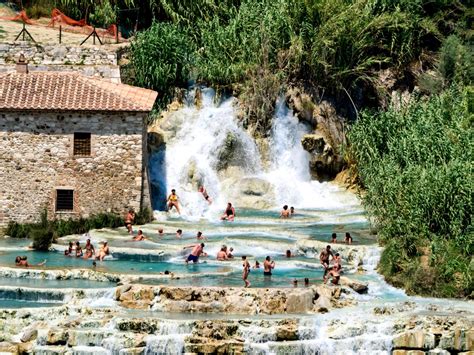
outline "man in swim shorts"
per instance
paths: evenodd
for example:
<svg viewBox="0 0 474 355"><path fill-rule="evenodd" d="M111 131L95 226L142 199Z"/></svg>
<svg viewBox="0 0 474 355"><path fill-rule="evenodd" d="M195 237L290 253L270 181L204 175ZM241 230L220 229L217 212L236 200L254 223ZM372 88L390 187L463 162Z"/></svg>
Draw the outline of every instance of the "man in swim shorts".
<svg viewBox="0 0 474 355"><path fill-rule="evenodd" d="M271 260L270 256L268 256L265 258L264 265L264 276L271 276L272 274L272 269L276 268L275 267L275 262Z"/></svg>
<svg viewBox="0 0 474 355"><path fill-rule="evenodd" d="M135 218L135 214L133 210L131 209L130 209L127 214L125 218L125 225L130 235L133 235L133 228L132 224L133 224Z"/></svg>
<svg viewBox="0 0 474 355"><path fill-rule="evenodd" d="M199 258L201 255L206 256L207 256L207 253L204 252L203 249L205 246L204 242L200 244L190 245L182 248L184 249L191 248L192 246L193 249L190 255L185 259L186 264L191 261L194 263L197 263Z"/></svg>
<svg viewBox="0 0 474 355"><path fill-rule="evenodd" d="M321 251L320 256L320 261L323 266L324 270L323 280L324 282L326 281L326 277L330 269L329 265L329 261L330 255L333 259L334 257L334 256L331 250L331 246L329 245L327 245L327 247Z"/></svg>
<svg viewBox="0 0 474 355"><path fill-rule="evenodd" d="M168 211L171 211L172 207L175 207L178 213L181 214L180 211L179 202L179 198L176 194L176 190L172 188L171 193L168 197L167 201Z"/></svg>

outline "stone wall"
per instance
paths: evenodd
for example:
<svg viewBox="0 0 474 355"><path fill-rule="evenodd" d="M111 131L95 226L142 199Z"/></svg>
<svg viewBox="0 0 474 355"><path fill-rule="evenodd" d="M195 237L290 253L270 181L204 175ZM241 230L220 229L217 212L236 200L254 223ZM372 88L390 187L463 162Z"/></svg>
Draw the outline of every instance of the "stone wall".
<svg viewBox="0 0 474 355"><path fill-rule="evenodd" d="M50 45L33 44L29 42L23 42L4 43L0 43L0 72L11 71L15 71L15 64L18 60L20 53L24 55L29 64L29 69L33 71L37 70L44 71L75 71L90 76L100 76L115 82L120 82L120 71L118 63L119 53L128 45L116 45L92 46L62 45L58 44Z"/></svg>
<svg viewBox="0 0 474 355"><path fill-rule="evenodd" d="M144 114L122 113L89 113L1 112L0 122L0 225L5 225L8 221L27 222L37 221L42 210L46 208L50 217L64 218L81 216L86 217L91 214L106 211L122 213L130 207L137 210L142 206L150 206L146 168L145 129L143 124ZM56 189L61 187L74 189L74 211L55 213L55 203ZM86 157L73 156L73 132L91 132L91 156Z"/></svg>

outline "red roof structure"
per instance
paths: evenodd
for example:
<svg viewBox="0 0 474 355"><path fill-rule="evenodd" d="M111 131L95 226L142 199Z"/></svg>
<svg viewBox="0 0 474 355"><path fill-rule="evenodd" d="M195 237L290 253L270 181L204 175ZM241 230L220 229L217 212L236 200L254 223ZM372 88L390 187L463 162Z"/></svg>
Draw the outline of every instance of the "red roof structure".
<svg viewBox="0 0 474 355"><path fill-rule="evenodd" d="M0 74L0 110L28 111L32 110L59 111L104 111L127 112L151 112L158 93L154 91L123 84L114 83L98 78L85 76L77 73L65 72L35 72L25 73L12 72Z"/></svg>

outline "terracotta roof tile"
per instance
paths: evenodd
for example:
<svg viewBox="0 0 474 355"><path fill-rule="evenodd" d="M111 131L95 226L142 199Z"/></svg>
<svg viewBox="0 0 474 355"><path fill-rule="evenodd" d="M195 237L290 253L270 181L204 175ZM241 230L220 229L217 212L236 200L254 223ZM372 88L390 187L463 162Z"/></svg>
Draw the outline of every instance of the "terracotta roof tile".
<svg viewBox="0 0 474 355"><path fill-rule="evenodd" d="M84 76L78 73L62 72L31 72L27 74L13 72L11 73L0 74L0 109L23 110L86 111L136 111L147 112L151 111L157 96L157 92L150 90L122 84L118 84L97 78Z"/></svg>

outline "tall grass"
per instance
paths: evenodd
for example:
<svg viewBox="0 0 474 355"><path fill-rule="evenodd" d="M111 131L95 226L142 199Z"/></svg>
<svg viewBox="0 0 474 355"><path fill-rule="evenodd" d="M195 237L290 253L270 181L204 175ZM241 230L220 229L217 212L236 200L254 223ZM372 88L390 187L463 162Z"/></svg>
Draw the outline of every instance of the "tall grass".
<svg viewBox="0 0 474 355"><path fill-rule="evenodd" d="M364 187L363 202L378 228L382 242L385 246L380 266L382 273L395 283L407 287L409 291L426 293L438 296L458 296L469 295L473 290L473 281L470 263L474 250L474 236L472 229L474 170L474 132L472 126L474 112L469 102L472 98L468 89L452 88L441 94L427 99L416 100L400 111L390 108L387 112L365 113L349 132L350 150L356 160L359 177ZM424 268L419 266L421 256L429 257L429 263Z"/></svg>
<svg viewBox="0 0 474 355"><path fill-rule="evenodd" d="M217 87L224 86L247 96L243 102L247 105L248 119L261 127L267 127L268 118L275 106L270 104L285 86L296 84L320 89L330 95L337 97L343 96L360 97L360 101L377 99L387 94L379 83L378 71L389 68L402 72L425 51L437 50L445 35L455 30L466 35L470 22L467 8L460 1L396 0L260 0L218 1L160 0L150 4L158 16L166 14L167 22L156 24L142 34L138 35L133 45L132 60L137 84L163 91L162 105L170 99L169 86L187 86L187 78ZM271 83L267 85L259 81Z"/></svg>

